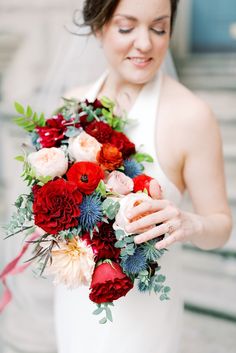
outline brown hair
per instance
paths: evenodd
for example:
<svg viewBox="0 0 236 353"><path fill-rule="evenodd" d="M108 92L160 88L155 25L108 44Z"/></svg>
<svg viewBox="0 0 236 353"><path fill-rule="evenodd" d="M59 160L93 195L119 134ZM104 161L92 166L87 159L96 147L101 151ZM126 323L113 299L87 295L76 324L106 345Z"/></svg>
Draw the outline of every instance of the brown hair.
<svg viewBox="0 0 236 353"><path fill-rule="evenodd" d="M76 19L76 11L74 14L74 23L80 27L88 26L91 30L91 33L101 29L105 23L109 22L115 11L118 5L120 0L85 0L82 13L84 22L81 25ZM171 33L172 33L174 21L176 16L177 8L179 0L170 0L171 6Z"/></svg>

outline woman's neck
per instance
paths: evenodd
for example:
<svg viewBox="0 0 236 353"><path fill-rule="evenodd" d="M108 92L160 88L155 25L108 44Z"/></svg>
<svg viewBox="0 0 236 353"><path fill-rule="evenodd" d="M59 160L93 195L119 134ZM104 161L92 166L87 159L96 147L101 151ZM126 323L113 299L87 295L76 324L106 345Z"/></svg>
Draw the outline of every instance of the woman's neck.
<svg viewBox="0 0 236 353"><path fill-rule="evenodd" d="M119 108L129 111L131 107L135 101L140 91L144 85L143 84L139 85L131 83L131 82L124 81L120 76L115 73L111 71L109 71L108 75L105 80L102 86L98 95L98 98L101 98L102 96L106 96L113 100Z"/></svg>

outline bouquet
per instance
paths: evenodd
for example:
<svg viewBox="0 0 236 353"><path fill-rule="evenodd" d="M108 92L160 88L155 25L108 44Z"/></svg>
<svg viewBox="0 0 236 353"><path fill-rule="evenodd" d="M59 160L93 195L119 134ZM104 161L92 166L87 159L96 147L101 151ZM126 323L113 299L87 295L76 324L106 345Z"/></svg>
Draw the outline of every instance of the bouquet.
<svg viewBox="0 0 236 353"><path fill-rule="evenodd" d="M22 176L29 186L29 193L20 195L15 202L16 210L6 228L8 238L16 234L24 237L27 245L33 246L32 256L27 262L35 265L39 275L53 275L55 284L62 284L71 289L84 285L89 287L89 299L97 305L94 315L104 313L104 317L99 322L103 324L112 319L111 307L114 301L127 294L136 284L141 292L154 292L160 295L160 300L168 300L170 288L164 285L165 276L161 275L158 261L167 249L159 250L155 248L156 241L162 240L164 236L136 245L134 241L135 234L127 232L126 226L135 219L127 219L127 212L141 203L151 199L150 186L152 182L156 189L156 193L161 199L161 188L157 181L145 174L144 162L152 163L152 157L144 153L139 153L134 143L125 135L124 130L129 121L127 116L117 116L114 111L115 104L105 97L91 102L64 98L64 104L49 118L45 119L44 114L39 115L29 106L25 109L20 103L14 103L18 116L14 119L16 123L27 131L32 142L33 150L25 146L23 155L17 156L17 160L23 163L23 171Z"/></svg>

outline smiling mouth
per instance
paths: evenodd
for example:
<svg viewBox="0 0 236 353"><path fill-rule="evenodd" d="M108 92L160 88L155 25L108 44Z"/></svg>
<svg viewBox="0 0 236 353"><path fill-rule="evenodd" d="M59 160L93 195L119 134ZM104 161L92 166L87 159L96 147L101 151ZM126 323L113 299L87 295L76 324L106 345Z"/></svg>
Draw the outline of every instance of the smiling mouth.
<svg viewBox="0 0 236 353"><path fill-rule="evenodd" d="M144 65L148 63L153 59L151 58L146 58L132 57L128 57L129 60L135 64L140 65Z"/></svg>

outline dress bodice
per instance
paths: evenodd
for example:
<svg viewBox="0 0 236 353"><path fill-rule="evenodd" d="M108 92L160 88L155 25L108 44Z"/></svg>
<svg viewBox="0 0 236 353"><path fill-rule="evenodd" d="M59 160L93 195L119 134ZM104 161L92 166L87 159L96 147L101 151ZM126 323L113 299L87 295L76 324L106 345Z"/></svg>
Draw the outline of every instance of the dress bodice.
<svg viewBox="0 0 236 353"><path fill-rule="evenodd" d="M147 153L153 157L154 161L153 163L145 163L145 173L157 179L162 188L164 197L178 205L181 202L182 194L178 188L169 179L164 172L159 162L156 140L159 116L158 112L163 73L160 70L153 79L145 85L141 89L136 100L128 114L129 119L134 120L134 122L128 126L125 132L132 142L134 142L138 151L141 152ZM107 70L92 86L85 96L89 101L93 101L97 97L102 86L108 74Z"/></svg>

